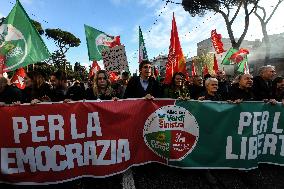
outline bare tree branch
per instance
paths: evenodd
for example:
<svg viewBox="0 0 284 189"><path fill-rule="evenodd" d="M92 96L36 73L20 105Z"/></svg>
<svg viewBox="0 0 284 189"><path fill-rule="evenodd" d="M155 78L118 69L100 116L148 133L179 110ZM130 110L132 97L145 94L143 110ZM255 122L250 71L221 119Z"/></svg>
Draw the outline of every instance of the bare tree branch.
<svg viewBox="0 0 284 189"><path fill-rule="evenodd" d="M265 19L261 17L257 12L256 10L254 13L258 18L261 23L265 23L264 20ZM264 15L264 17L265 17L265 16Z"/></svg>
<svg viewBox="0 0 284 189"><path fill-rule="evenodd" d="M266 23L268 23L272 17L279 6L283 1L284 0L279 0L278 3L277 3L269 17L265 22Z"/></svg>
<svg viewBox="0 0 284 189"><path fill-rule="evenodd" d="M262 20L265 21L266 17L266 12L264 8L265 7L262 7L258 5L257 4L257 9L255 11L256 14L258 8L262 10L263 14L263 16Z"/></svg>
<svg viewBox="0 0 284 189"><path fill-rule="evenodd" d="M248 15L251 15L251 12L252 14L257 7L259 0L255 0L254 2L254 6L250 12L249 11ZM247 1L246 0L246 2L247 2Z"/></svg>
<svg viewBox="0 0 284 189"><path fill-rule="evenodd" d="M230 24L232 24L237 16L243 3L242 0L239 4L237 9L231 21L230 20Z"/></svg>
<svg viewBox="0 0 284 189"><path fill-rule="evenodd" d="M248 11L248 5L247 1L244 2L245 16L245 25L244 30L242 34L237 43L239 45L240 45L244 38L247 32L249 24L249 15L250 15Z"/></svg>

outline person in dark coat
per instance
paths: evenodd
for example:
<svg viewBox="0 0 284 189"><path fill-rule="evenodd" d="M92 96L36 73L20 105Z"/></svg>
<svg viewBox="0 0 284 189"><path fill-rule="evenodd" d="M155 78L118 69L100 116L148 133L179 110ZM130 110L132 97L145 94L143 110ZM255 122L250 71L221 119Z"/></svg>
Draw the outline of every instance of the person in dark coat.
<svg viewBox="0 0 284 189"><path fill-rule="evenodd" d="M203 78L200 76L197 75L193 77L193 83L190 87L189 85L189 90L191 97L191 99L193 99L197 100L199 96L205 92L205 88L203 84Z"/></svg>
<svg viewBox="0 0 284 189"><path fill-rule="evenodd" d="M280 102L284 101L284 78L281 76L277 77L273 80L272 86L273 98L279 102Z"/></svg>
<svg viewBox="0 0 284 189"><path fill-rule="evenodd" d="M186 86L184 84L185 78L184 74L180 72L176 72L173 76L172 78L171 85L168 86L164 88L163 93L163 97L165 98L182 99L187 100L185 99L190 99L190 95L188 90Z"/></svg>
<svg viewBox="0 0 284 189"><path fill-rule="evenodd" d="M226 71L218 70L216 74L216 77L218 81L218 94L220 94L223 98L224 99L228 99L229 91L230 86L231 88L230 82L227 80L225 72Z"/></svg>
<svg viewBox="0 0 284 189"><path fill-rule="evenodd" d="M273 94L272 84L273 78L276 74L275 67L270 65L268 65L260 68L259 76L254 77L253 84L253 92L255 96L255 100L260 101L267 101L273 99L274 99Z"/></svg>
<svg viewBox="0 0 284 189"><path fill-rule="evenodd" d="M61 70L59 70L57 71L51 75L50 80L52 86L51 95L51 101L53 102L57 102L62 101L66 99L67 87L67 77L65 72Z"/></svg>
<svg viewBox="0 0 284 189"><path fill-rule="evenodd" d="M242 101L253 101L254 99L254 95L252 91L253 81L253 76L249 74L239 74L236 79L236 83L233 84L230 89L229 92L228 100L233 101L237 101L235 100Z"/></svg>
<svg viewBox="0 0 284 189"><path fill-rule="evenodd" d="M220 94L218 94L218 80L215 78L208 78L205 82L205 86L206 90L205 93L204 93L197 99L200 100L204 100L219 101L223 100Z"/></svg>
<svg viewBox="0 0 284 189"><path fill-rule="evenodd" d="M46 83L44 78L41 73L35 71L31 71L26 74L25 81L25 85L26 85L25 89L22 90L23 95L22 102L27 103L29 103L33 101L37 103L37 102L44 101L51 101L50 97L51 95L51 90L49 84Z"/></svg>
<svg viewBox="0 0 284 189"><path fill-rule="evenodd" d="M83 85L82 87L80 81L76 80L72 86L68 88L66 95L67 100L68 99L72 99L70 100L76 101L85 99L85 89Z"/></svg>
<svg viewBox="0 0 284 189"><path fill-rule="evenodd" d="M161 97L161 93L159 84L151 75L152 66L150 61L146 60L144 60L139 64L139 68L140 76L133 76L129 81L125 91L124 98L140 98L144 97L148 98Z"/></svg>
<svg viewBox="0 0 284 189"><path fill-rule="evenodd" d="M13 86L9 85L8 86L8 81L5 77L1 77L0 80L0 102L7 104L13 104L11 103L21 101L22 97L22 93L21 93L20 89L17 88Z"/></svg>

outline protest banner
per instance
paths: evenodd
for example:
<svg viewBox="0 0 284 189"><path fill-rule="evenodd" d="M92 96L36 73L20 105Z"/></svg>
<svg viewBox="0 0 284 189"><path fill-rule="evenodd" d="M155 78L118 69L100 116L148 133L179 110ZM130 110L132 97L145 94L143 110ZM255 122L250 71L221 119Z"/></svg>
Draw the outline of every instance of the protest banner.
<svg viewBox="0 0 284 189"><path fill-rule="evenodd" d="M256 168L262 162L283 165L284 161L284 151L283 118L284 110L281 104L271 105L258 102L248 102L237 105L223 102L210 102L163 100L157 100L151 101L139 99L132 100L46 104L13 106L9 107L0 107L0 143L1 167L0 182L23 184L38 184L59 183L82 177L106 177L123 172L132 166L137 166L151 162L159 162L166 165L189 169L223 168L228 169L249 169Z"/></svg>

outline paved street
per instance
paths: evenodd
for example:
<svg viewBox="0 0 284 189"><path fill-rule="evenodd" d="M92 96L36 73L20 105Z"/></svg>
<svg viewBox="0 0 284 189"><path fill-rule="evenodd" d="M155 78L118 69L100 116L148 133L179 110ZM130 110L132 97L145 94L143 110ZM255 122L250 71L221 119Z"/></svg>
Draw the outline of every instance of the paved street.
<svg viewBox="0 0 284 189"><path fill-rule="evenodd" d="M20 189L33 188L37 189L42 188L55 188L94 189L117 189L121 188L126 189L183 189L189 188L216 189L227 189L231 188L238 189L248 188L267 189L280 189L284 188L284 167L272 165L260 165L260 168L248 171L228 170L187 170L167 167L162 165L152 163L147 165L133 168L124 173L124 175L120 175L105 179L92 179L86 178L62 184L45 186L16 186L1 184L0 188L11 188Z"/></svg>

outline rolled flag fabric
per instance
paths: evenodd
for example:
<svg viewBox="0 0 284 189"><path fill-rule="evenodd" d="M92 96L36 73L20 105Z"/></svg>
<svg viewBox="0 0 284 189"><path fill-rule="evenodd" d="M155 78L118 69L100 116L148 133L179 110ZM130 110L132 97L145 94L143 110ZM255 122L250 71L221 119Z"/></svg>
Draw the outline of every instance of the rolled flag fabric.
<svg viewBox="0 0 284 189"><path fill-rule="evenodd" d="M219 67L217 59L215 53L214 56L214 62L213 69L215 73L216 75L219 70Z"/></svg>
<svg viewBox="0 0 284 189"><path fill-rule="evenodd" d="M216 32L216 28L215 30L212 30L211 33L211 37L212 43L214 47L217 54L220 54L226 51L224 49L223 47L223 44L221 40L222 38L221 34L219 34Z"/></svg>
<svg viewBox="0 0 284 189"><path fill-rule="evenodd" d="M164 83L166 84L170 84L174 73L178 72L182 72L184 75L186 72L186 62L181 46L179 38L178 33L177 27L174 15L173 13L172 26L169 51L168 57L168 61L166 65L166 73Z"/></svg>
<svg viewBox="0 0 284 189"><path fill-rule="evenodd" d="M195 76L196 74L195 61L196 60L192 60L192 65L191 69L192 67L191 72L191 76Z"/></svg>
<svg viewBox="0 0 284 189"><path fill-rule="evenodd" d="M146 48L143 36L142 31L139 25L139 63L141 63L143 59L144 60L148 60L148 57Z"/></svg>

